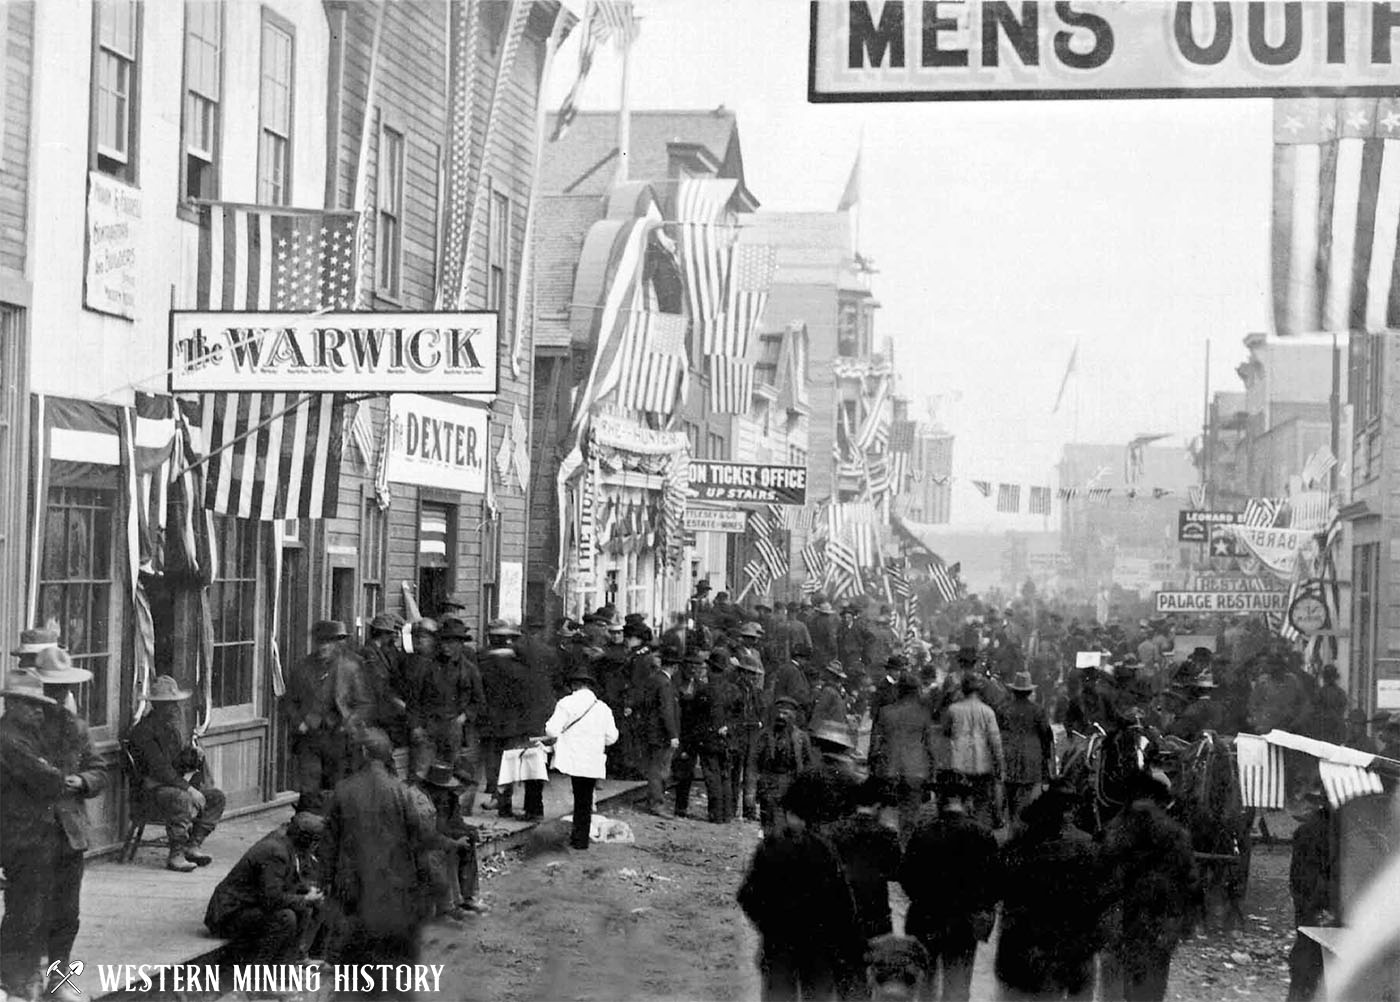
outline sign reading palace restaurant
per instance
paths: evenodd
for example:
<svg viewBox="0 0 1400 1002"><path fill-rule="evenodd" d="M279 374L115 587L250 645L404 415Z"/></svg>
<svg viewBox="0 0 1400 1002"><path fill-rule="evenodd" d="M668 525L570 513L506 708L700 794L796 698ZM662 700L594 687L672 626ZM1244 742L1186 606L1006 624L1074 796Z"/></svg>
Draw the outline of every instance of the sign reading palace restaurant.
<svg viewBox="0 0 1400 1002"><path fill-rule="evenodd" d="M1392 94L1400 80L1400 10L1395 3L1165 2L1161 0L1001 3L882 0L818 0L811 5L808 90L812 102L1098 98L1321 96Z"/></svg>
<svg viewBox="0 0 1400 1002"><path fill-rule="evenodd" d="M489 444L487 409L476 405L409 394L394 394L388 399L390 428L387 479L392 482L478 493L485 491Z"/></svg>
<svg viewBox="0 0 1400 1002"><path fill-rule="evenodd" d="M279 392L293 391L398 393L407 391L493 395L497 392L498 315L493 312L361 312L306 314L282 312L222 312L170 311L170 391L228 391Z"/></svg>
<svg viewBox="0 0 1400 1002"><path fill-rule="evenodd" d="M807 473L805 466L794 466L736 462L692 461L689 465L690 495L697 500L712 502L761 502L786 505L805 505Z"/></svg>
<svg viewBox="0 0 1400 1002"><path fill-rule="evenodd" d="M1161 591L1155 595L1155 611L1159 613L1187 612L1194 613L1246 614L1251 613L1282 613L1287 610L1287 591L1242 592L1234 591L1200 592L1194 591Z"/></svg>

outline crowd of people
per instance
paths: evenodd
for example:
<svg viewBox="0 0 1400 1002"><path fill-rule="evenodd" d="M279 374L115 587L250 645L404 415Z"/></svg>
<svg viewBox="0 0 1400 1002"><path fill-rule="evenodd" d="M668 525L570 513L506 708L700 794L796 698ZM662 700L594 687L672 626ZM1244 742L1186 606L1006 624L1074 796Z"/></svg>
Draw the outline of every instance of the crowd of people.
<svg viewBox="0 0 1400 1002"><path fill-rule="evenodd" d="M1057 779L1055 725L1082 734L1132 724L1189 741L1207 732L1289 730L1396 756L1400 720L1351 711L1330 665L1313 675L1292 650L1257 632L1218 630L1213 646L1177 651L1173 632L1204 636L1207 624L1143 620L1137 630L1083 626L1037 604L963 607L944 635L901 633L888 607L858 600L838 607L824 595L743 609L701 581L687 610L663 626L606 605L552 629L493 620L477 644L460 600L448 599L432 618L377 614L358 643L339 621L314 624L309 654L292 666L278 709L287 732L298 799L294 816L250 848L217 887L204 922L247 960L294 963L309 956L389 964L414 962L420 928L428 921L464 922L479 911L476 811L539 821L551 768L569 778L574 806L569 846L589 849L597 781L609 776L646 780L646 811L699 821L698 780L707 823L760 822L764 836L738 899L764 938L760 962L767 998L886 997L941 981L943 999L966 998L972 959L1000 908L996 971L1007 992L1037 998L1081 995L1096 956L1129 998L1161 998L1172 950L1198 914L1191 844L1163 807L1171 792L1156 773L1136 777L1127 807L1096 840L1073 826L1074 792ZM76 932L87 824L82 804L107 782L73 697L89 673L73 667L53 631L26 630L5 681L0 756L6 907L0 945L0 982L12 997L69 997L72 987L41 972L64 969ZM208 781L198 743L184 736L179 708L192 694L164 675L146 693L146 710L122 742L134 801L166 831L166 867L183 874L211 862L204 842L220 821L225 797ZM899 881L911 900L904 938L892 934L888 882Z"/></svg>

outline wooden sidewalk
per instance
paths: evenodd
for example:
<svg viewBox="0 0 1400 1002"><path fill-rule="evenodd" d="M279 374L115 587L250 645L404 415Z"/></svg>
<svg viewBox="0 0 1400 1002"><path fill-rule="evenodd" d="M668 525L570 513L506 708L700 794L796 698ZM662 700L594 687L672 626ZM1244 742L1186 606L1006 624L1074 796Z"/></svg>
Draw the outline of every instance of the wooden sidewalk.
<svg viewBox="0 0 1400 1002"><path fill-rule="evenodd" d="M204 910L215 887L252 843L291 817L291 806L277 805L266 810L225 821L204 844L214 863L185 874L165 870L165 850L154 847L140 849L132 863L122 864L109 857L88 862L82 892L81 925L72 958L83 962L84 970L71 981L87 1000L115 994L99 979L99 965L146 965L154 980L154 969L187 964L216 964L225 941L211 936L203 926ZM471 818L480 828L484 854L517 842L535 824L478 811ZM571 813L572 799L568 778L554 774L545 790L545 818L563 818ZM636 791L644 783L624 780L606 780L598 785L598 805ZM163 997L160 992L142 997Z"/></svg>

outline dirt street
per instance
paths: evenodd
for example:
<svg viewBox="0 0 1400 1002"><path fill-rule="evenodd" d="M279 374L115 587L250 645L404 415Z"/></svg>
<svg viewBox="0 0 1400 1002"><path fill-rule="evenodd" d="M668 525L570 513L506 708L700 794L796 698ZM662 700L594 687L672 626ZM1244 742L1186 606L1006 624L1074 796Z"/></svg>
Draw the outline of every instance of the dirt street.
<svg viewBox="0 0 1400 1002"><path fill-rule="evenodd" d="M702 821L659 818L625 808L608 813L632 826L636 844L595 845L585 854L563 849L563 825L547 824L525 851L484 859L483 891L491 912L461 927L433 926L425 945L424 960L448 964L442 998L469 1000L757 999L759 986L754 964L756 937L733 898L760 833L755 823L714 826ZM1277 1000L1287 993L1286 957L1292 941L1287 887L1288 845L1256 848L1246 911L1251 926L1233 939L1198 937L1178 949L1167 997L1174 1000ZM975 999L995 999L991 947L980 948L972 993ZM896 885L891 892L899 928L905 901Z"/></svg>

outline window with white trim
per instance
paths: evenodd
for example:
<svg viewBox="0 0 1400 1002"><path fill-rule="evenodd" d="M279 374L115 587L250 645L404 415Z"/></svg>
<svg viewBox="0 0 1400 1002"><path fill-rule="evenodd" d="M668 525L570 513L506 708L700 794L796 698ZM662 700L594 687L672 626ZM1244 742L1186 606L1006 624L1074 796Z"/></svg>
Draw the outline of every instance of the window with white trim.
<svg viewBox="0 0 1400 1002"><path fill-rule="evenodd" d="M402 274L402 236L404 204L405 138L402 132L385 126L381 133L377 182L378 221L376 236L377 290L385 296L396 298L401 294Z"/></svg>
<svg viewBox="0 0 1400 1002"><path fill-rule="evenodd" d="M265 205L289 205L291 200L291 155L293 116L292 109L294 74L294 33L290 24L264 9L261 38L260 91L258 157L258 202Z"/></svg>
<svg viewBox="0 0 1400 1002"><path fill-rule="evenodd" d="M183 112L182 197L188 199L216 199L219 193L218 160L221 120L223 33L223 4L214 0L187 0L185 32L185 99Z"/></svg>
<svg viewBox="0 0 1400 1002"><path fill-rule="evenodd" d="M213 663L210 669L211 704L215 708L250 706L255 702L255 661L257 638L257 586L258 522L219 515L214 517L218 559L218 576L208 588L208 600L213 632Z"/></svg>
<svg viewBox="0 0 1400 1002"><path fill-rule="evenodd" d="M507 316L511 209L509 197L503 193L493 191L491 195L490 215L488 223L488 272L487 309L500 311L500 327L503 331L507 327Z"/></svg>
<svg viewBox="0 0 1400 1002"><path fill-rule="evenodd" d="M136 142L139 96L140 8L133 0L101 0L93 5L94 43L91 97L92 134L92 168L130 183L136 181Z"/></svg>

